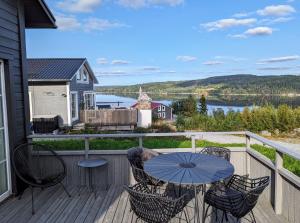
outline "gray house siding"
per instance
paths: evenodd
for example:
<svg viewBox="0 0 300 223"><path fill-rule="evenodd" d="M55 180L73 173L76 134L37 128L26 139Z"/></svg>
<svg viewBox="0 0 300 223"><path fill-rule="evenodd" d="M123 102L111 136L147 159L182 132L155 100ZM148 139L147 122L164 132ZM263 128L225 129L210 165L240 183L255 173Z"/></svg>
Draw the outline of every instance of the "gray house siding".
<svg viewBox="0 0 300 223"><path fill-rule="evenodd" d="M164 118L161 116L162 119L168 120L172 120L172 108L169 107L164 105L165 107L165 111L159 111L159 108L158 107L153 109L152 112L153 117L159 118L158 117L159 112L162 116L162 113L165 113L165 118Z"/></svg>
<svg viewBox="0 0 300 223"><path fill-rule="evenodd" d="M29 125L27 125L29 119L28 100L28 89L26 72L24 72L25 68L25 43L24 9L22 3L24 1L10 0L0 0L0 57L4 62L5 74L6 96L7 105L8 123L9 143L11 151L16 146L26 141L26 137L29 132ZM15 192L15 178L12 178L13 189ZM13 172L11 176L14 176Z"/></svg>
<svg viewBox="0 0 300 223"><path fill-rule="evenodd" d="M78 92L78 112L80 112L80 108L81 110L83 107L84 100L83 93L86 91L93 91L94 89L94 82L91 76L89 76L89 82L87 83L78 83L76 79L76 74L72 79L70 83L70 91L74 91ZM80 117L79 113L78 115L78 117ZM85 67L84 69L86 69ZM76 123L75 121L74 123Z"/></svg>

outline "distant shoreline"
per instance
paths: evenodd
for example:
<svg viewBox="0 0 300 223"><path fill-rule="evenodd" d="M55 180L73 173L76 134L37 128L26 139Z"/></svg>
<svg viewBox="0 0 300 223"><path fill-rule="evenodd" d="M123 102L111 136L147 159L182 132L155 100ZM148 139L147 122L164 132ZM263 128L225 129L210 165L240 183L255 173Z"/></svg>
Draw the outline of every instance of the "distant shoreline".
<svg viewBox="0 0 300 223"><path fill-rule="evenodd" d="M286 97L300 97L300 94L293 93L283 94L237 94L234 93L230 94L211 94L211 96L217 95L222 96L269 96ZM149 91L145 93L156 95L202 95L201 93L189 92L177 92L179 93L173 92L155 92ZM96 91L97 93L102 94L115 94L119 93L124 94L137 94L140 92L131 92L125 91L127 92L119 91Z"/></svg>

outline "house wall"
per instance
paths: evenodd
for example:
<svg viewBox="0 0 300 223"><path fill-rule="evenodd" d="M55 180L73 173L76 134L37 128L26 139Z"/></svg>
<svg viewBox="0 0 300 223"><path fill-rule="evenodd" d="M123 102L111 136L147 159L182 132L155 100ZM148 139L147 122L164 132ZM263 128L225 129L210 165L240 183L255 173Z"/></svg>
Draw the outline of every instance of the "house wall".
<svg viewBox="0 0 300 223"><path fill-rule="evenodd" d="M29 132L29 119L28 96L27 74L24 72L25 68L25 58L26 54L25 49L25 37L24 12L23 1L11 0L0 0L0 59L4 60L5 68L5 75L6 95L7 105L9 139L10 151L18 145L26 141L26 136ZM12 173L13 190L16 191L14 173Z"/></svg>
<svg viewBox="0 0 300 223"><path fill-rule="evenodd" d="M164 119L168 120L172 120L172 108L171 108L167 106L165 106L165 111L159 111L159 108L158 107L152 110L152 114L153 116L158 118L158 113L162 113L165 112L165 117Z"/></svg>
<svg viewBox="0 0 300 223"><path fill-rule="evenodd" d="M32 110L31 112L33 117L37 116L58 115L60 116L60 126L68 126L68 108L67 91L67 87L66 83L56 84L45 83L43 84L31 83L29 87L29 91L31 94L31 98Z"/></svg>
<svg viewBox="0 0 300 223"><path fill-rule="evenodd" d="M87 83L83 83L77 82L76 78L76 74L72 79L70 83L70 91L77 91L78 93L78 112L80 112L80 110L83 106L84 101L83 94L84 91L93 91L94 89L94 82L90 75L89 78L89 82ZM84 65L81 69L86 69ZM78 114L78 117L80 117L80 114Z"/></svg>

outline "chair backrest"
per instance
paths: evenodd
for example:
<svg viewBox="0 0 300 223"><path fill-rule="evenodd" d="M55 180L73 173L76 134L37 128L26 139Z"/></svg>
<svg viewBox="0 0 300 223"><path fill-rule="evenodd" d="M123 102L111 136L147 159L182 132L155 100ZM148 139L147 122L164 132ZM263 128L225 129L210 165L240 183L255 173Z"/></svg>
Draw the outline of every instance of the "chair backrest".
<svg viewBox="0 0 300 223"><path fill-rule="evenodd" d="M229 182L227 186L230 188L240 192L243 194L243 198L239 201L236 201L236 203L232 208L232 214L237 217L241 218L248 214L255 206L260 196L268 185L270 181L270 177L268 176L252 179L242 176L234 175Z"/></svg>
<svg viewBox="0 0 300 223"><path fill-rule="evenodd" d="M142 157L143 149L141 148L132 148L127 151L127 156L129 163L130 161L131 166L134 166L140 169L143 169L143 164Z"/></svg>
<svg viewBox="0 0 300 223"><path fill-rule="evenodd" d="M131 187L125 186L125 188L129 194L129 199L131 207L135 214L141 219L147 222L154 223L168 222L179 213L182 211L186 204L185 195L177 199L172 199L165 197L160 194L152 194L149 188L143 183L139 183Z"/></svg>
<svg viewBox="0 0 300 223"><path fill-rule="evenodd" d="M55 185L63 180L66 174L66 167L64 161L51 149L47 146L39 144L33 143L25 143L15 148L12 154L12 165L18 177L27 184L32 186L41 187L46 187L50 186Z"/></svg>
<svg viewBox="0 0 300 223"><path fill-rule="evenodd" d="M229 149L221 147L206 147L200 152L203 154L214 155L219 157L222 158L227 159L225 160L230 161L231 151Z"/></svg>

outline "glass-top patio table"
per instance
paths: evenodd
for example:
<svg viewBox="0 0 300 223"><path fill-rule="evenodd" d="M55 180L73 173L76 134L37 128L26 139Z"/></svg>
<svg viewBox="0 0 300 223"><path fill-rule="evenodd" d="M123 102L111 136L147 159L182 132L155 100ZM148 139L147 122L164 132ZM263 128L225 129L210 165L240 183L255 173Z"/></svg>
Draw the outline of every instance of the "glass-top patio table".
<svg viewBox="0 0 300 223"><path fill-rule="evenodd" d="M234 171L234 168L232 164L224 159L215 156L203 154L186 152L182 152L178 153L164 154L155 157L149 160L144 163L144 171L150 176L158 180L163 181L167 183L171 183L176 185L185 186L189 185L194 187L195 195L194 222L200 222L199 210L199 206L197 196L197 186L214 183L225 179L233 175Z"/></svg>

